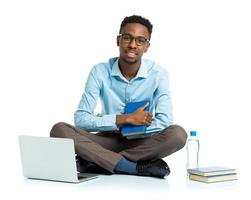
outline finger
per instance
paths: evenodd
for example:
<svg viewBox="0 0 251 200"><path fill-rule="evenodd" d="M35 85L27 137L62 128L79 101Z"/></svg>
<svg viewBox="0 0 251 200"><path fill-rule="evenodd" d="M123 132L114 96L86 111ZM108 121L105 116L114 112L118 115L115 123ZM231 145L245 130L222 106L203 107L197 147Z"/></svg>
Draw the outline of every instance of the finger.
<svg viewBox="0 0 251 200"><path fill-rule="evenodd" d="M150 117L145 117L144 119L144 123L147 124L151 124L152 120L152 118Z"/></svg>
<svg viewBox="0 0 251 200"><path fill-rule="evenodd" d="M150 121L146 122L146 125L149 126L151 125L151 121L149 122Z"/></svg>
<svg viewBox="0 0 251 200"><path fill-rule="evenodd" d="M145 111L145 116L149 118L150 117L151 119L152 115L150 112Z"/></svg>
<svg viewBox="0 0 251 200"><path fill-rule="evenodd" d="M148 115L147 118L147 120L152 120L153 116L152 118L152 115Z"/></svg>
<svg viewBox="0 0 251 200"><path fill-rule="evenodd" d="M145 122L151 124L152 122L152 120L148 120Z"/></svg>
<svg viewBox="0 0 251 200"><path fill-rule="evenodd" d="M146 123L148 120L147 116L144 117L144 122Z"/></svg>
<svg viewBox="0 0 251 200"><path fill-rule="evenodd" d="M149 112L148 111L148 116L153 117L153 115Z"/></svg>
<svg viewBox="0 0 251 200"><path fill-rule="evenodd" d="M145 107L146 109L149 105L149 103L146 104L139 108L139 110L143 110L141 111L145 110Z"/></svg>
<svg viewBox="0 0 251 200"><path fill-rule="evenodd" d="M146 122L151 123L152 122L152 118L147 118Z"/></svg>

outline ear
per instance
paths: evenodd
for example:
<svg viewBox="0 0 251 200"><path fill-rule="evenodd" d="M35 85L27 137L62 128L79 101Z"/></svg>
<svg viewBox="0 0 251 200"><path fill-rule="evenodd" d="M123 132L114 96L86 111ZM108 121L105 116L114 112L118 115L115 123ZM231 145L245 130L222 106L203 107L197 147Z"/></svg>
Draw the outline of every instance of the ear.
<svg viewBox="0 0 251 200"><path fill-rule="evenodd" d="M119 36L117 36L117 40L116 41L118 47L119 45Z"/></svg>
<svg viewBox="0 0 251 200"><path fill-rule="evenodd" d="M144 50L144 54L145 53L147 52L149 47L150 47L150 43L148 42Z"/></svg>

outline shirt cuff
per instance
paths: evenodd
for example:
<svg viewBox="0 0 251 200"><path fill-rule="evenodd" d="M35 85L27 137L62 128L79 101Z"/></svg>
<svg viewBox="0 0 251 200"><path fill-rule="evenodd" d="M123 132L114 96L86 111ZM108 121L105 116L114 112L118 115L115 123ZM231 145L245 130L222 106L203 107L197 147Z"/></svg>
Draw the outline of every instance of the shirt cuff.
<svg viewBox="0 0 251 200"><path fill-rule="evenodd" d="M101 120L98 120L97 123L97 127L101 128L103 131L118 130L118 128L116 124L116 114L111 114L109 115L105 115L101 117Z"/></svg>

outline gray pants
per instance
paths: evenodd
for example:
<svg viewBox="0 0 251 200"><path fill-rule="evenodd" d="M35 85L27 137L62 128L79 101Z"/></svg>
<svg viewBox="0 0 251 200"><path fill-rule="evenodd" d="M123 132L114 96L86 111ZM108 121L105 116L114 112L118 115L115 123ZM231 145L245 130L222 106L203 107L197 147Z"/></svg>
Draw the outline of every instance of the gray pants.
<svg viewBox="0 0 251 200"><path fill-rule="evenodd" d="M177 125L172 125L162 131L158 134L147 138L139 139L134 139L130 140L122 138L120 134L112 133L100 133L94 134L78 128L66 123L61 122L54 125L50 133L50 137L71 138L74 140L75 147L75 151L79 156L85 160L92 162L109 171L113 173L114 168L120 159L124 157L129 160L134 162L146 160L150 160L158 158L163 158L179 150L184 147L187 138L187 134L185 130L181 127Z"/></svg>

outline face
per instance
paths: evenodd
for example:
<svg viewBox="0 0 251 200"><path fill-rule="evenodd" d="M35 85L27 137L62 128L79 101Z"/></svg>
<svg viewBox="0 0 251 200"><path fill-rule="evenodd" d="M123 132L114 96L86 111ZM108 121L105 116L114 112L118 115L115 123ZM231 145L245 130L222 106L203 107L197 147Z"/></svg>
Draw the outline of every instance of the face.
<svg viewBox="0 0 251 200"><path fill-rule="evenodd" d="M121 31L121 33L117 38L117 45L119 46L120 54L120 60L128 64L132 64L139 63L141 62L141 58L145 52L147 52L149 45L150 45L149 40L150 36L147 27L138 23L129 23L125 25Z"/></svg>

